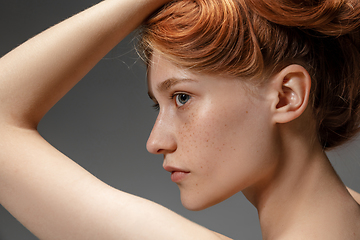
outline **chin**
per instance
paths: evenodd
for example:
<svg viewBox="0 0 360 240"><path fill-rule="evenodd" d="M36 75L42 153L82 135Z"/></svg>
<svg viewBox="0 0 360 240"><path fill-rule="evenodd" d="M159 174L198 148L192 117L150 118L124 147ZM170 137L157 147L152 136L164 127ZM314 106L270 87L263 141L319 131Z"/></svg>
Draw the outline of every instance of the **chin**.
<svg viewBox="0 0 360 240"><path fill-rule="evenodd" d="M194 211L200 211L205 209L209 207L196 205L191 204L183 203L182 204L187 210Z"/></svg>
<svg viewBox="0 0 360 240"><path fill-rule="evenodd" d="M205 199L202 197L196 196L198 197L186 197L182 195L181 196L181 201L183 206L187 209L191 211L200 211L208 208L215 205L221 201L208 201L211 199Z"/></svg>
<svg viewBox="0 0 360 240"><path fill-rule="evenodd" d="M180 188L180 193L182 205L187 209L191 211L200 211L206 209L226 200L227 199L235 194L240 191L219 192L213 191L186 191L186 189L184 189Z"/></svg>

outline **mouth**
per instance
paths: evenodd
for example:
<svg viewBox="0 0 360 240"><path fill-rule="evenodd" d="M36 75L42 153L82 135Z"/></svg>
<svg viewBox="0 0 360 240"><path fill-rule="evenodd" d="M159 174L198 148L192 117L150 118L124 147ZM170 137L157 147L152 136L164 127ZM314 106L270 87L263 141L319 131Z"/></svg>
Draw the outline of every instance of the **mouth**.
<svg viewBox="0 0 360 240"><path fill-rule="evenodd" d="M164 169L169 172L171 173L171 180L175 183L179 183L185 179L190 173L190 172L183 169L178 168L169 166L164 166Z"/></svg>
<svg viewBox="0 0 360 240"><path fill-rule="evenodd" d="M190 172L177 172L175 171L171 173L171 180L175 183L180 183L182 181L188 176Z"/></svg>

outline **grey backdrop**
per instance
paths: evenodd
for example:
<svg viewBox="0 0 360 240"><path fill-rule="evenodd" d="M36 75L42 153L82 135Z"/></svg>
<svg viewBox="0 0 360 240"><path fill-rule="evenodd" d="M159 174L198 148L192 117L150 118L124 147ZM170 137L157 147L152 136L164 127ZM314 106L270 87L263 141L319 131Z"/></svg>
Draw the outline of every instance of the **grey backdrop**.
<svg viewBox="0 0 360 240"><path fill-rule="evenodd" d="M179 199L179 192L176 184L172 183L169 174L162 169L162 157L149 154L144 147L157 113L151 108L152 102L147 98L145 68L134 51L134 36L129 36L111 52L72 90L47 114L40 124L39 129L42 135L57 148L103 181L117 188L149 199L159 203L198 223L236 239L262 239L255 208L240 193L218 205L200 212L191 212L183 208ZM87 1L73 0L2 0L0 7L0 52L1 56L29 38L50 26L98 2L94 0ZM329 154L334 165L346 184L360 192L360 160L359 139L345 147ZM6 210L0 207L0 240L37 239L10 215Z"/></svg>

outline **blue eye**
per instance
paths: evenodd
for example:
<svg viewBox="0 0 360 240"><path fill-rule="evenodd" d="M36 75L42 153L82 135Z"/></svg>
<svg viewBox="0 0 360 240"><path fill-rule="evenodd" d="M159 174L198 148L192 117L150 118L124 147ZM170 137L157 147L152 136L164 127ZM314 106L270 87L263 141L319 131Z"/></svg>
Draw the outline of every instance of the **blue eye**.
<svg viewBox="0 0 360 240"><path fill-rule="evenodd" d="M176 103L177 106L180 107L187 103L190 99L192 97L186 94L182 93L181 94L177 94L175 95Z"/></svg>

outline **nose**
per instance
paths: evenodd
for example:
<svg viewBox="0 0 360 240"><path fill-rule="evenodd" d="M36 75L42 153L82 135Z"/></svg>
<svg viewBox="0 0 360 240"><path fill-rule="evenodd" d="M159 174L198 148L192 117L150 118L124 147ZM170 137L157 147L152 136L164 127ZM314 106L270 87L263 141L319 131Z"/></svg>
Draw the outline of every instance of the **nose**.
<svg viewBox="0 0 360 240"><path fill-rule="evenodd" d="M176 150L177 146L175 138L173 128L174 130L174 124L170 121L172 120L166 120L159 115L154 125L146 145L148 152L149 152L153 154L162 154L174 152Z"/></svg>

